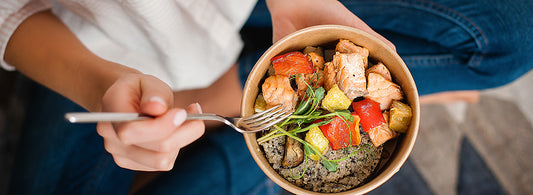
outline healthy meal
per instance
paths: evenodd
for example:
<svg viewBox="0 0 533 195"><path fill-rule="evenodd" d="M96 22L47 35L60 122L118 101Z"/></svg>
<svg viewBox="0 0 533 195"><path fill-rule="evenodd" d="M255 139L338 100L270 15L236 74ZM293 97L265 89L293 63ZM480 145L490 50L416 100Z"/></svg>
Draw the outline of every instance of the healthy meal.
<svg viewBox="0 0 533 195"><path fill-rule="evenodd" d="M270 129L257 135L257 141L271 166L283 177L296 185L308 190L328 193L346 191L364 183L375 170L382 157L384 143L399 136L408 130L412 116L411 107L406 103L401 87L394 80L386 65L371 58L368 49L358 46L350 41L342 39L330 46L309 46L298 51L281 54L272 58L270 67L261 84L261 90L256 99L254 107L257 113L279 104L285 109L293 110L294 114Z"/></svg>

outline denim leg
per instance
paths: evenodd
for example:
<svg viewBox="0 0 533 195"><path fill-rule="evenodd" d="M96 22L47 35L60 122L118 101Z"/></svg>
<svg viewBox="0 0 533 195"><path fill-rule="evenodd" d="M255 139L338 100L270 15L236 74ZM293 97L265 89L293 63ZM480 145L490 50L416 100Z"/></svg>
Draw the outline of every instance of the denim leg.
<svg viewBox="0 0 533 195"><path fill-rule="evenodd" d="M181 150L179 154L173 169L169 172L164 172L144 188L140 190L138 194L199 194L203 195L212 194L277 194L281 188L269 180L266 176L256 164L252 158L241 134L228 127L224 127L219 129L214 129L208 130L206 135Z"/></svg>
<svg viewBox="0 0 533 195"><path fill-rule="evenodd" d="M518 78L533 68L533 61L529 59L529 54L533 49L533 18L533 1L527 0L512 0L508 1L492 0L473 0L469 1L449 0L340 0L344 5L374 29L395 44L398 52L409 68L414 78L421 95L444 91L485 89L499 86L509 83ZM246 24L251 27L271 24L264 1L260 0ZM251 54L248 61L253 61L252 66L257 59L253 59Z"/></svg>
<svg viewBox="0 0 533 195"><path fill-rule="evenodd" d="M473 0L469 1L445 0L355 0L353 1L341 1L350 9L373 28L382 33L396 45L399 53L409 67L416 82L421 95L441 91L479 89L495 87L511 82L533 68L533 61L528 59L528 55L533 48L533 41L530 36L533 32L533 1L521 0L502 1L498 0Z"/></svg>
<svg viewBox="0 0 533 195"><path fill-rule="evenodd" d="M111 155L104 150L102 138L96 132L95 124L70 124L62 117L66 112L83 111L83 109L67 99L41 86L36 86L34 91L32 91L24 125L16 155L12 175L10 193L15 194L108 194L112 193L127 194L134 172L120 168L114 163Z"/></svg>

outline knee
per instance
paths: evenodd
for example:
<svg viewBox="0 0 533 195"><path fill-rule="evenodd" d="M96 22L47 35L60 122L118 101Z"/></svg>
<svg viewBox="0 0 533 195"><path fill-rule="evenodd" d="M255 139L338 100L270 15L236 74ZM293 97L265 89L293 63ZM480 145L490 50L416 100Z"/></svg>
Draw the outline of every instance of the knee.
<svg viewBox="0 0 533 195"><path fill-rule="evenodd" d="M533 68L533 60L531 60L531 53L533 50L533 40L531 40L531 36L533 33L533 29L529 27L533 25L533 24L516 26L512 31L497 33L495 37L488 38L488 46L478 63L473 66L474 71L478 73L487 85L486 87L488 88L501 86L512 82L528 72Z"/></svg>

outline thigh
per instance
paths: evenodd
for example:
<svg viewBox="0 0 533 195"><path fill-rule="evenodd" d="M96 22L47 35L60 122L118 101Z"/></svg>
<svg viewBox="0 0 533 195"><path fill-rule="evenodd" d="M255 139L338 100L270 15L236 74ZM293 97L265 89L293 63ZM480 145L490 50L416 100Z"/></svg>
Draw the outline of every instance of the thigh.
<svg viewBox="0 0 533 195"><path fill-rule="evenodd" d="M63 116L66 112L83 111L83 109L67 99L41 86L36 85L35 89L31 93L30 101L26 113L26 117L16 154L11 184L11 193L16 194L97 194L118 192L122 194L127 193L133 176L133 172L117 167L111 156L104 150L102 138L97 135L95 124L68 124Z"/></svg>
<svg viewBox="0 0 533 195"><path fill-rule="evenodd" d="M525 0L502 1L496 0L474 0L470 1L448 0L341 0L345 5L374 29L390 40L397 46L397 50L411 70L421 94L452 90L481 89L499 86L510 82L527 72L533 67L533 63L528 58L527 53L533 49L533 43L529 36L533 33L532 26L533 1Z"/></svg>
<svg viewBox="0 0 533 195"><path fill-rule="evenodd" d="M533 39L530 38L533 33L533 1L527 0L513 0L509 1L491 0L473 0L469 1L451 0L340 0L346 7L377 31L395 44L398 52L408 66L412 73L421 95L444 91L483 89L504 85L518 78L533 68L533 64L528 55L533 48ZM246 24L245 28L266 28L272 24L264 1L260 0L256 6ZM248 55L241 59L241 66L243 70L250 70L260 56L260 51L255 54ZM268 38L255 38L261 41L270 43ZM247 74L243 74L241 79L246 79Z"/></svg>
<svg viewBox="0 0 533 195"><path fill-rule="evenodd" d="M140 194L244 194L278 194L280 187L275 184L269 179L266 176L257 165L251 156L241 134L228 127L208 130L206 135L181 150L176 161L173 169L169 172L164 172L138 192Z"/></svg>

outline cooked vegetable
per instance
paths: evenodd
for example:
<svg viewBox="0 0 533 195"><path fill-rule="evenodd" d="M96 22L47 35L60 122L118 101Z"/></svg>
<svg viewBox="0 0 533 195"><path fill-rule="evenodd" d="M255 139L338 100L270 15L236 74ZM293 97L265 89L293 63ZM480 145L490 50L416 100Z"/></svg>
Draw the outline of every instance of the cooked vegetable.
<svg viewBox="0 0 533 195"><path fill-rule="evenodd" d="M256 99L254 105L254 110L256 113L261 112L265 110L266 110L266 105L267 105L262 94L259 94Z"/></svg>
<svg viewBox="0 0 533 195"><path fill-rule="evenodd" d="M309 74L315 72L312 62L307 58L307 56L300 52L296 51L285 54L273 57L271 60L276 75L280 75L291 76L300 73Z"/></svg>
<svg viewBox="0 0 533 195"><path fill-rule="evenodd" d="M304 158L304 152L302 144L298 141L290 137L287 137L286 140L285 150L285 154L284 158L282 162L282 165L289 168L292 167L299 165L303 160Z"/></svg>
<svg viewBox="0 0 533 195"><path fill-rule="evenodd" d="M330 123L323 125L319 127L324 135L328 140L330 145L333 150L336 150L351 146L359 145L361 141L361 137L358 126L359 126L359 117L354 113L350 113L354 117L354 121L347 121L344 117L336 116L334 118Z"/></svg>
<svg viewBox="0 0 533 195"><path fill-rule="evenodd" d="M381 112L379 103L367 98L363 99L363 100L352 103L353 109L359 116L361 120L361 125L364 131L364 132L368 132L372 129L385 123L386 123L382 113Z"/></svg>
<svg viewBox="0 0 533 195"><path fill-rule="evenodd" d="M303 52L304 54L315 53L321 56L324 56L324 53L322 48L320 47L306 46L303 50Z"/></svg>
<svg viewBox="0 0 533 195"><path fill-rule="evenodd" d="M412 110L410 106L399 101L393 101L391 107L390 111L389 128L396 131L401 133L405 133L407 130L411 121L412 115Z"/></svg>
<svg viewBox="0 0 533 195"><path fill-rule="evenodd" d="M322 132L319 127L313 127L306 133L305 140L306 141L314 147L322 154L323 154L327 151L329 143L328 139L326 138ZM320 161L320 156L314 153L310 153L309 152L308 157L316 161Z"/></svg>
<svg viewBox="0 0 533 195"><path fill-rule="evenodd" d="M287 137L285 149L285 156L282 162L282 165L289 168L294 167L298 165L302 162L303 162L304 155L303 147L302 149L302 144L294 139L289 137Z"/></svg>
<svg viewBox="0 0 533 195"><path fill-rule="evenodd" d="M335 110L344 110L348 109L352 101L342 92L336 84L327 92L327 93L323 100L322 101L322 107L330 112L332 112Z"/></svg>

